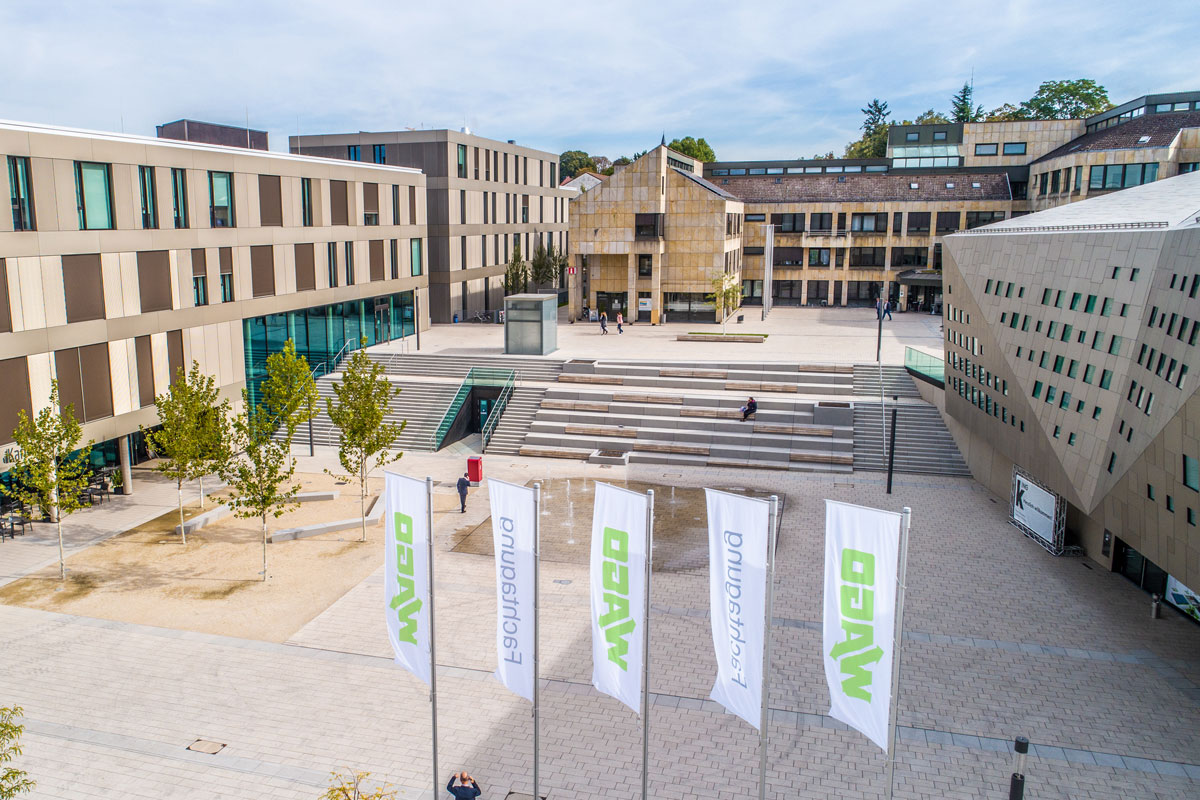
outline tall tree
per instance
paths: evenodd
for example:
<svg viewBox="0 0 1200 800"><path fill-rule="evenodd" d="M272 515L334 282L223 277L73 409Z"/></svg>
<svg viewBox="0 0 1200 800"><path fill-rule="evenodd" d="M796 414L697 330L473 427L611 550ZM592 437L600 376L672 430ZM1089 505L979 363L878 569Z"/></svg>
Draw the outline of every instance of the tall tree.
<svg viewBox="0 0 1200 800"><path fill-rule="evenodd" d="M504 291L506 295L513 294L524 291L528 283L528 265L522 258L519 240L515 242L511 257L506 267L504 278Z"/></svg>
<svg viewBox="0 0 1200 800"><path fill-rule="evenodd" d="M596 169L596 162L585 151L577 150L567 150L560 155L560 170L562 178L566 179L573 178L581 172Z"/></svg>
<svg viewBox="0 0 1200 800"><path fill-rule="evenodd" d="M530 264L530 276L536 288L543 289L548 286L553 288L557 275L552 253L546 249L543 241L539 238L537 246Z"/></svg>
<svg viewBox="0 0 1200 800"><path fill-rule="evenodd" d="M727 321L740 304L742 297L742 291L735 274L723 273L711 278L713 292L707 295L706 299L714 303L722 325L722 333L725 333Z"/></svg>
<svg viewBox="0 0 1200 800"><path fill-rule="evenodd" d="M974 105L973 86L968 82L964 82L962 88L951 97L951 121L958 123L980 122L984 117L983 105Z"/></svg>
<svg viewBox="0 0 1200 800"><path fill-rule="evenodd" d="M595 165L595 171L603 173L604 171L612 168L612 161L604 156L595 156L593 160Z"/></svg>
<svg viewBox="0 0 1200 800"><path fill-rule="evenodd" d="M352 355L344 372L342 382L333 384L335 397L326 398L326 409L331 420L339 430L339 461L347 475L334 477L344 480L356 480L359 486L362 523L361 542L366 540L366 518L365 503L368 476L376 469L401 458L402 452L392 455L389 451L406 425L406 420L397 425L385 421L393 399L399 397L401 390L386 379L384 366L370 359L362 349Z"/></svg>
<svg viewBox="0 0 1200 800"><path fill-rule="evenodd" d="M20 737L25 727L15 722L23 715L23 708L18 707L0 707L0 798L8 800L36 788L36 782L28 778L28 774L7 764L22 753Z"/></svg>
<svg viewBox="0 0 1200 800"><path fill-rule="evenodd" d="M861 110L864 115L864 121L861 128L864 132L860 140L847 145L844 158L880 158L886 155L889 111L887 102L874 98L867 106Z"/></svg>
<svg viewBox="0 0 1200 800"><path fill-rule="evenodd" d="M1092 79L1074 79L1076 80L1048 81L1042 83L1033 97L1021 104L1022 112L1030 119L1074 119L1083 118L1113 108L1105 88Z"/></svg>
<svg viewBox="0 0 1200 800"><path fill-rule="evenodd" d="M184 482L200 478L219 467L219 462L225 460L225 428L229 410L228 401L218 405L219 394L213 377L202 374L198 362L194 361L188 373L180 367L175 380L166 392L154 399L160 427L149 431L142 429L150 449L160 456L156 470L177 484L181 542L186 545L186 536L182 487Z"/></svg>
<svg viewBox="0 0 1200 800"><path fill-rule="evenodd" d="M273 430L283 430L287 441L290 446L299 427L313 418L317 413L319 396L314 378L306 357L297 354L293 340L288 339L282 351L269 355L266 362L267 378L262 384L262 407L268 413Z"/></svg>
<svg viewBox="0 0 1200 800"><path fill-rule="evenodd" d="M705 163L717 161L716 155L713 149L703 137L698 139L688 136L681 139L677 138L671 141L667 146L671 149L689 156Z"/></svg>
<svg viewBox="0 0 1200 800"><path fill-rule="evenodd" d="M19 411L18 424L13 434L17 455L11 469L13 480L9 486L0 487L3 492L29 506L37 506L43 516L52 515L57 525L61 580L65 579L65 561L62 527L63 518L83 507L82 493L87 488L90 471L90 453L93 441L81 446L82 430L71 403L61 408L57 380L52 378L49 402L31 420L24 410Z"/></svg>
<svg viewBox="0 0 1200 800"><path fill-rule="evenodd" d="M984 121L990 122L1023 120L1028 118L1023 108L1013 105L1009 103L1005 103L987 113Z"/></svg>
<svg viewBox="0 0 1200 800"><path fill-rule="evenodd" d="M569 266L569 257L565 251L561 250L557 250L551 246L551 257L553 265L556 282L561 286L562 276L566 273Z"/></svg>
<svg viewBox="0 0 1200 800"><path fill-rule="evenodd" d="M924 124L948 124L951 120L941 113L931 109L929 109L917 116L913 124L923 125Z"/></svg>
<svg viewBox="0 0 1200 800"><path fill-rule="evenodd" d="M243 390L243 406L232 420L232 449L238 454L224 462L221 471L230 488L229 503L235 516L242 519L259 519L261 524L262 558L262 580L267 581L267 517L273 516L277 518L298 505L295 498L300 488L299 484L290 484L296 471L296 460L291 457L288 443L275 438L270 416L261 404L256 407L251 406L249 394Z"/></svg>

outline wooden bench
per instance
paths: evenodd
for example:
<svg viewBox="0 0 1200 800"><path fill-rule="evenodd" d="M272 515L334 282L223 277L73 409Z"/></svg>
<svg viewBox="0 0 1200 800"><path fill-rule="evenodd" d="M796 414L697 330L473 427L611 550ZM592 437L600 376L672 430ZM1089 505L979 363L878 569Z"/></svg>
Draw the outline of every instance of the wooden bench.
<svg viewBox="0 0 1200 800"><path fill-rule="evenodd" d="M797 365L797 372L820 373L847 374L853 374L854 368L848 365Z"/></svg>
<svg viewBox="0 0 1200 800"><path fill-rule="evenodd" d="M696 455L709 455L709 447L706 445L689 445L649 442L640 442L634 444L634 451L655 452Z"/></svg>
<svg viewBox="0 0 1200 800"><path fill-rule="evenodd" d="M725 385L725 390L730 390L754 392L787 392L794 393L798 391L798 386L794 384L768 382L764 383L733 381L728 381Z"/></svg>
<svg viewBox="0 0 1200 800"><path fill-rule="evenodd" d="M549 400L544 399L541 403L541 408L558 410L591 411L606 412L610 409L608 403L577 401Z"/></svg>
<svg viewBox="0 0 1200 800"><path fill-rule="evenodd" d="M757 423L752 427L755 433L794 435L825 436L832 437L834 432L833 428L829 427L798 424Z"/></svg>
<svg viewBox="0 0 1200 800"><path fill-rule="evenodd" d="M531 445L523 445L518 453L522 456L537 457L560 458L586 460L594 450L586 449L557 447L550 447Z"/></svg>
<svg viewBox="0 0 1200 800"><path fill-rule="evenodd" d="M638 432L636 428L608 425L592 425L566 424L564 431L568 434L597 436L604 437L637 438Z"/></svg>
<svg viewBox="0 0 1200 800"><path fill-rule="evenodd" d="M742 415L739 409L733 409L713 407L685 407L680 410L680 416L685 417L698 417L728 419L741 419Z"/></svg>
<svg viewBox="0 0 1200 800"><path fill-rule="evenodd" d="M735 459L714 458L716 459L708 459L707 466L744 468L759 469L786 469L787 463L782 461L776 462L739 460Z"/></svg>
<svg viewBox="0 0 1200 800"><path fill-rule="evenodd" d="M684 399L680 396L676 396L649 394L634 394L614 393L612 397L614 402L628 402L654 404L661 404L682 405Z"/></svg>
<svg viewBox="0 0 1200 800"><path fill-rule="evenodd" d="M789 460L793 462L816 463L823 463L849 466L853 466L853 453L824 453L802 452L794 451L789 455Z"/></svg>
<svg viewBox="0 0 1200 800"><path fill-rule="evenodd" d="M574 383L597 384L611 384L622 385L624 382L624 376L585 374L561 373L558 377L558 382Z"/></svg>
<svg viewBox="0 0 1200 800"><path fill-rule="evenodd" d="M661 377L705 378L723 379L727 378L727 370L721 370L685 369L671 368L665 368L658 370Z"/></svg>

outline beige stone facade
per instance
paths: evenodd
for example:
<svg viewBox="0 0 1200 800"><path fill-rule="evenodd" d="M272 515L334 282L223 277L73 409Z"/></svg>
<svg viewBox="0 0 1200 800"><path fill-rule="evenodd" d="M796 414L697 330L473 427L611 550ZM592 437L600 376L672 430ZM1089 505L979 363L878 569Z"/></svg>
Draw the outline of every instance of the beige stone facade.
<svg viewBox="0 0 1200 800"><path fill-rule="evenodd" d="M152 398L166 389L177 368L195 361L216 380L223 394L238 398L247 380L242 320L402 293L412 293L419 327L429 327L424 175L414 170L133 136L7 123L0 126L0 153L8 165L6 185L15 211L0 218L0 378L8 388L0 407L0 441L9 442L18 410L43 407L56 377L64 400L74 402L87 438L105 441L156 423Z"/></svg>

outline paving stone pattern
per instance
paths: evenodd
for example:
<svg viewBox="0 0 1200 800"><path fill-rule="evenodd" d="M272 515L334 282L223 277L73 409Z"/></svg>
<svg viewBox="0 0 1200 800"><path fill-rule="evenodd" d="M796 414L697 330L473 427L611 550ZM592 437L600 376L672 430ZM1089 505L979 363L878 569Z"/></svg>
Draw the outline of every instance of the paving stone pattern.
<svg viewBox="0 0 1200 800"><path fill-rule="evenodd" d="M670 486L738 485L787 495L778 555L773 653L768 797L776 798L885 798L883 754L862 736L831 719L819 651L824 497L913 511L895 794L898 799L1006 797L1013 735L1031 738L1027 796L1041 798L1187 797L1200 795L1200 629L1172 611L1151 622L1147 597L1123 579L1074 559L1054 558L1006 524L1003 505L967 478L899 480L891 498L873 476L830 476L691 469L668 472L648 466L586 473ZM36 798L316 798L328 770L350 766L400 786L402 798L430 795L428 689L392 663L382 618L382 573L378 570L282 645L0 607L0 701L24 704L29 723L21 765L40 780ZM530 790L532 730L528 703L507 693L494 679L494 585L490 559L451 551L459 531L486 519L485 495L476 493L464 514L438 514L437 597L441 784L454 768L476 774L490 799ZM757 732L707 699L714 676L704 567L654 574L651 637L651 791L660 798L745 798L757 792ZM555 562L542 567L543 791L553 800L639 796L642 728L637 714L591 688L586 564ZM488 474L522 482L532 475L579 476L580 465L493 459ZM186 751L197 737L227 744L216 756Z"/></svg>

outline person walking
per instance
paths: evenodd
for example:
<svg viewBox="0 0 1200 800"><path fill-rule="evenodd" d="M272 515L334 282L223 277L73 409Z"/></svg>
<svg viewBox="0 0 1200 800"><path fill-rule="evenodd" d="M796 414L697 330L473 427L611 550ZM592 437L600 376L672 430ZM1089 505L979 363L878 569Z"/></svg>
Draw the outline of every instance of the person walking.
<svg viewBox="0 0 1200 800"><path fill-rule="evenodd" d="M877 313L877 319L882 319L883 315L883 309L882 302L881 298L877 298L875 305L876 315Z"/></svg>
<svg viewBox="0 0 1200 800"><path fill-rule="evenodd" d="M460 499L461 513L465 513L465 505L470 483L468 477L468 473L464 473L462 477L458 479L456 486Z"/></svg>
<svg viewBox="0 0 1200 800"><path fill-rule="evenodd" d="M607 327L608 321L606 312L602 311L600 315L599 319L601 330L602 335L607 335L608 333Z"/></svg>
<svg viewBox="0 0 1200 800"><path fill-rule="evenodd" d="M616 318L618 334L623 334L623 314L619 311Z"/></svg>
<svg viewBox="0 0 1200 800"><path fill-rule="evenodd" d="M888 320L892 320L892 312L893 306L892 301L889 300L885 302L883 307L885 316Z"/></svg>
<svg viewBox="0 0 1200 800"><path fill-rule="evenodd" d="M481 790L478 784L473 777L469 775L465 770L460 773L452 774L446 788L449 793L457 800L470 800L481 796ZM454 783L456 779L459 780L459 785L455 787Z"/></svg>
<svg viewBox="0 0 1200 800"><path fill-rule="evenodd" d="M751 416L755 414L757 410L757 404L754 398L750 396L744 406L740 409L742 413L742 421L746 421Z"/></svg>

